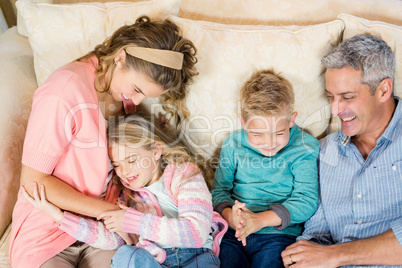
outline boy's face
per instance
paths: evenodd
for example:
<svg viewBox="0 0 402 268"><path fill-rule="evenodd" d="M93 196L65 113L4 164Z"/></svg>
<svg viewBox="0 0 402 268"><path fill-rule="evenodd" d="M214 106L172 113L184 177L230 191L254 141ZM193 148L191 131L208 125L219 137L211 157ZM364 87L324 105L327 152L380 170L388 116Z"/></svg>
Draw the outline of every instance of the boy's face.
<svg viewBox="0 0 402 268"><path fill-rule="evenodd" d="M253 115L248 118L246 122L241 118L242 126L247 132L249 142L251 146L266 156L273 156L279 152L283 148L288 144L289 140L289 135L290 129L294 124L297 112L293 113L290 120L288 118L286 109L282 109L281 111L274 115L270 116L261 116Z"/></svg>

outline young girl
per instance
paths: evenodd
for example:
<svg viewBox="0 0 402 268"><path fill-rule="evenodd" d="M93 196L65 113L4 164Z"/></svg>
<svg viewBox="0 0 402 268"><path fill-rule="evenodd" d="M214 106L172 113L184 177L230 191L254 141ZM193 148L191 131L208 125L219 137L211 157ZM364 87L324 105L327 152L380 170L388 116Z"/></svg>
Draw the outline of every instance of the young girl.
<svg viewBox="0 0 402 268"><path fill-rule="evenodd" d="M35 189L33 200L27 193L23 193L29 202L60 223L59 228L79 240L101 248L115 249L119 247L112 261L112 267L191 267L219 267L219 243L227 228L227 224L212 208L212 199L203 175L187 148L177 141L170 138L154 124L137 114L133 114L109 128L108 134L109 146L109 153L116 175L113 182L123 191L119 199L121 209L102 213L98 218L103 220L107 229L112 232L117 232L121 231L139 235L139 240L136 246L121 245L125 244L119 237L108 232L101 223L89 219L85 219L68 212L63 212L46 201L44 186L41 190L41 196ZM202 163L197 163L202 167Z"/></svg>
<svg viewBox="0 0 402 268"><path fill-rule="evenodd" d="M57 70L36 90L26 133L22 159L21 183L31 194L33 182L46 186L48 200L62 209L94 217L105 211L119 208L113 203L109 203L108 196L104 197L107 183L111 176L108 172L112 170L107 154L106 122L110 115L121 114L124 102L132 103L126 107L126 113L132 112L134 105L138 105L145 97L156 97L161 95L168 112L177 113L169 108L176 105L184 116L188 115L183 105L186 94L186 86L196 72L194 66L196 61L194 45L188 40L183 38L178 27L168 20L160 21L151 21L146 17L140 17L134 24L121 27L113 35L87 55ZM97 267L108 267L114 252L98 250L78 242L65 232L59 229L57 224L30 205L20 194L14 209L12 232L10 242L10 260L13 267L43 267L70 267L90 265Z"/></svg>

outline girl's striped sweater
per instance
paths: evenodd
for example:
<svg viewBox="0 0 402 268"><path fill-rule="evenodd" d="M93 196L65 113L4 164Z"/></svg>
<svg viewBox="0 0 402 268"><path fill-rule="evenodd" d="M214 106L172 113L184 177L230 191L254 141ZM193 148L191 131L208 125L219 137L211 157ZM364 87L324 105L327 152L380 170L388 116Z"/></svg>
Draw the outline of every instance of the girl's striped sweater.
<svg viewBox="0 0 402 268"><path fill-rule="evenodd" d="M173 247L192 248L202 248L210 235L214 238L213 245L213 252L219 256L219 244L228 227L226 221L212 209L212 198L204 179L198 168L193 163L186 163L182 165L168 165L164 171L163 177L165 186L171 199L178 206L178 218L168 218L163 216L159 205L155 197L150 191L143 188L135 190L134 197L138 202L133 202L133 207L126 210L123 222L123 232L139 234L139 240L136 246L145 248L161 263L165 260L166 254L155 242ZM110 233L101 222L79 216L66 212L59 228L81 241L102 249L116 249L125 243L116 233ZM121 196L121 200L126 200L127 196Z"/></svg>

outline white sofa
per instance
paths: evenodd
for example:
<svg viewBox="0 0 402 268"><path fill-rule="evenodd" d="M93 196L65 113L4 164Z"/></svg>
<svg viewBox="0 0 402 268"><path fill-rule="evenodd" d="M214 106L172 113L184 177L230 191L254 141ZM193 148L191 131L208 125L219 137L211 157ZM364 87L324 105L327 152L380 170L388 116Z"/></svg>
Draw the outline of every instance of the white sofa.
<svg viewBox="0 0 402 268"><path fill-rule="evenodd" d="M132 23L138 15L147 14L154 18L167 16L181 27L183 34L194 42L198 50L198 60L197 67L200 73L190 88L187 104L192 116L185 124L184 132L194 143L200 152L216 161L220 145L228 133L240 127L236 117L239 110L239 88L255 69L274 68L293 83L296 96L296 109L299 113L296 123L319 139L338 128L336 120L331 119L324 91L324 70L320 64L321 57L345 38L362 33L372 33L384 39L397 54L397 66L395 94L402 98L402 1L396 0L287 0L159 0L112 3L82 3L56 4L52 1L36 1L20 0L18 4L18 25L0 35L0 97L2 112L0 119L0 219L0 267L9 267L8 254L12 210L16 200L19 187L22 147L33 94L35 90L53 70L90 50L123 23ZM153 112L161 111L157 100L147 100L145 106Z"/></svg>

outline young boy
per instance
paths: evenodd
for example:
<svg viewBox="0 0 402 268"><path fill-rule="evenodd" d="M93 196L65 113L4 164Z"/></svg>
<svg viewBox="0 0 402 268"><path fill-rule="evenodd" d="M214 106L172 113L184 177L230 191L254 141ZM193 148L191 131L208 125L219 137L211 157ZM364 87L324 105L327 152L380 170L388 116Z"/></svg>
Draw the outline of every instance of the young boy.
<svg viewBox="0 0 402 268"><path fill-rule="evenodd" d="M241 89L241 129L230 134L223 145L213 184L212 191L214 209L220 213L230 226L222 241L220 255L221 267L283 267L281 252L289 245L293 243L302 230L302 223L311 217L316 209L318 201L318 187L317 160L319 149L319 142L294 124L297 113L293 111L294 95L292 86L286 79L270 70L262 70L254 73Z"/></svg>

